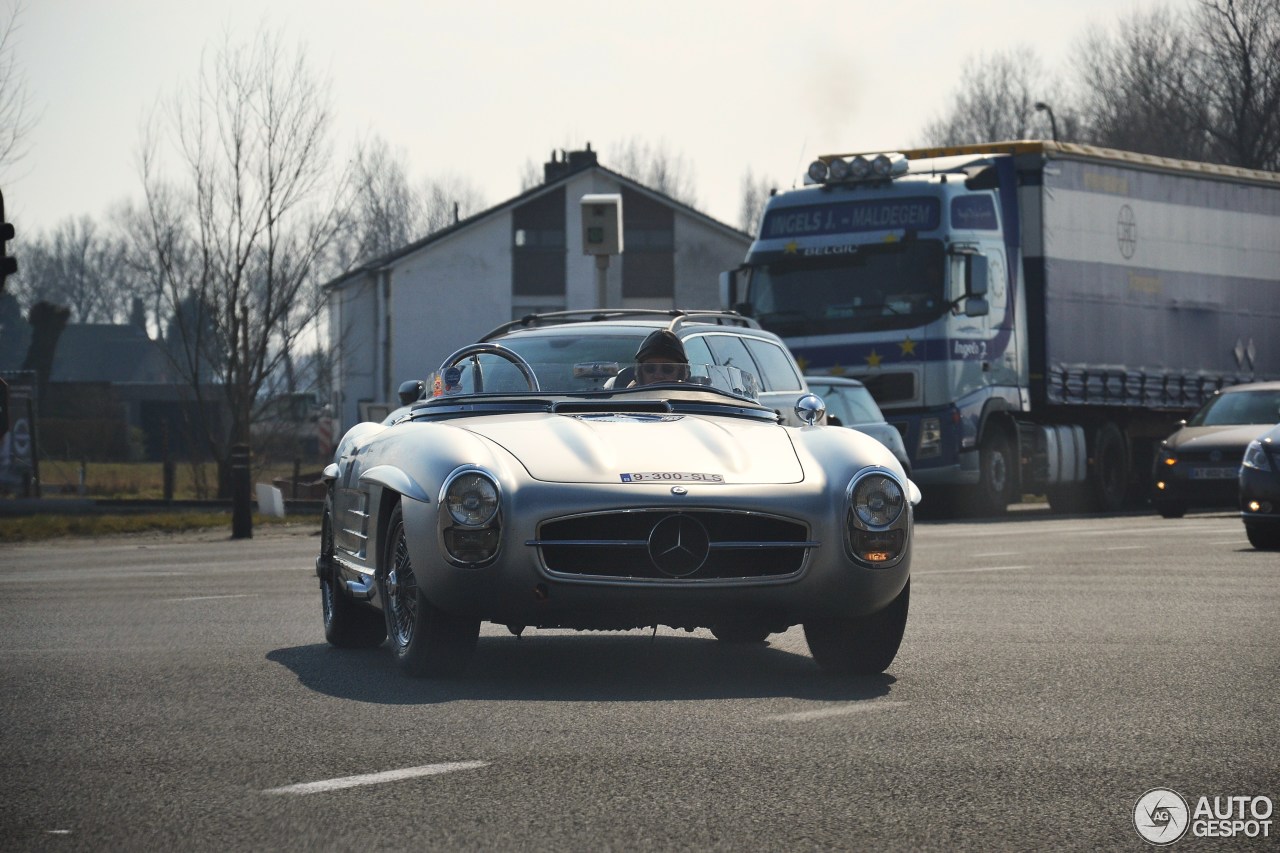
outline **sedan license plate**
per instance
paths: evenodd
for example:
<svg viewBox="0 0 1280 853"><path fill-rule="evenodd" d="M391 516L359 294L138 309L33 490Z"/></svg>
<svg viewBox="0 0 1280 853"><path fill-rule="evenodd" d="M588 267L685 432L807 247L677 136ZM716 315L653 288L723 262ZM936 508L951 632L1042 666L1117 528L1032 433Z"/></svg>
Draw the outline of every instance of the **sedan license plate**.
<svg viewBox="0 0 1280 853"><path fill-rule="evenodd" d="M1190 472L1190 478L1194 480L1207 480L1232 479L1238 477L1238 468L1234 467L1216 467L1212 468L1193 468Z"/></svg>

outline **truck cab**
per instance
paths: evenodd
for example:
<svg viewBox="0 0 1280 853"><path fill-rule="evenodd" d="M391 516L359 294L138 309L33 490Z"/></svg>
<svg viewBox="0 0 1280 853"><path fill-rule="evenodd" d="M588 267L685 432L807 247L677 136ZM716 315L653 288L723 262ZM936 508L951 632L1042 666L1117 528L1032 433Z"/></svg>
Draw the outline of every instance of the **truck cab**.
<svg viewBox="0 0 1280 853"><path fill-rule="evenodd" d="M831 156L811 165L806 188L773 196L764 212L760 232L742 268L725 278L722 296L786 340L807 373L851 376L868 385L889 421L901 431L912 457L913 475L923 485L976 485L983 481L982 435L985 422L993 411L1021 411L1026 408L1027 361L1018 332L1019 289L1016 238L1010 241L996 164L976 157L912 164L901 153L875 156ZM993 453L989 504L1006 503L1014 496L1016 436L1009 429L987 443Z"/></svg>

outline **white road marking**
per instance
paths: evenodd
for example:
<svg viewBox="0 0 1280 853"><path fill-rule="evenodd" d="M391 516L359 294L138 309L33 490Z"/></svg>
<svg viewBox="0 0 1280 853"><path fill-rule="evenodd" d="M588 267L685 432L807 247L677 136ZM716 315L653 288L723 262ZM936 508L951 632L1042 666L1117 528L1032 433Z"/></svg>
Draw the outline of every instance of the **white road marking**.
<svg viewBox="0 0 1280 853"><path fill-rule="evenodd" d="M1016 565L1014 566L984 567L961 569L948 569L928 571L916 571L912 572L912 576L921 575L947 574L960 573L971 573L1005 571L1023 570L1033 568L1032 566L1022 565Z"/></svg>
<svg viewBox="0 0 1280 853"><path fill-rule="evenodd" d="M240 598L249 597L256 597L256 594L226 594L222 595L213 595L163 599L166 602L185 602L211 600Z"/></svg>
<svg viewBox="0 0 1280 853"><path fill-rule="evenodd" d="M1006 551L1004 552L994 552L982 553L971 555L975 558L987 558L1003 556L1011 556L1020 554L1022 552L1016 551Z"/></svg>
<svg viewBox="0 0 1280 853"><path fill-rule="evenodd" d="M907 701L874 701L835 706L810 710L766 716L764 719L771 721L805 721L857 714L862 712L901 707L907 705Z"/></svg>
<svg viewBox="0 0 1280 853"><path fill-rule="evenodd" d="M462 770L477 769L489 765L484 761L464 761L434 764L389 771L291 785L265 790L265 794L307 794L383 783L400 780L447 773Z"/></svg>
<svg viewBox="0 0 1280 853"><path fill-rule="evenodd" d="M1149 546L1143 545L1130 545L1126 546L1113 546L1101 549L1104 551L1133 550L1138 550L1147 548Z"/></svg>

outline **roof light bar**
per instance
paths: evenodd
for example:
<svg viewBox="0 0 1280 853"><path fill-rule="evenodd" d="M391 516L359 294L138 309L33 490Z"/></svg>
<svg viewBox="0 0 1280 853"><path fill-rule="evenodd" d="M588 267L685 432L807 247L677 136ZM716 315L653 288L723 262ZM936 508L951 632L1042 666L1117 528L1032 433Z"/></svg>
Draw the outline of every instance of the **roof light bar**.
<svg viewBox="0 0 1280 853"><path fill-rule="evenodd" d="M863 181L881 181L891 179L907 173L909 164L906 157L900 153L883 153L872 156L867 155L845 156L826 156L811 163L807 171L807 182L815 184L848 183Z"/></svg>

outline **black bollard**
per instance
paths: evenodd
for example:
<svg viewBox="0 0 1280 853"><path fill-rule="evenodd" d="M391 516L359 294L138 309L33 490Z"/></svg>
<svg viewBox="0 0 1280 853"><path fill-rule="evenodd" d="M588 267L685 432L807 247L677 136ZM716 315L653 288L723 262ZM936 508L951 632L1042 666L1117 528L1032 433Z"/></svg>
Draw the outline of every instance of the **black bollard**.
<svg viewBox="0 0 1280 853"><path fill-rule="evenodd" d="M252 538L253 533L252 526L250 448L247 444L232 445L229 460L232 500L232 539Z"/></svg>

